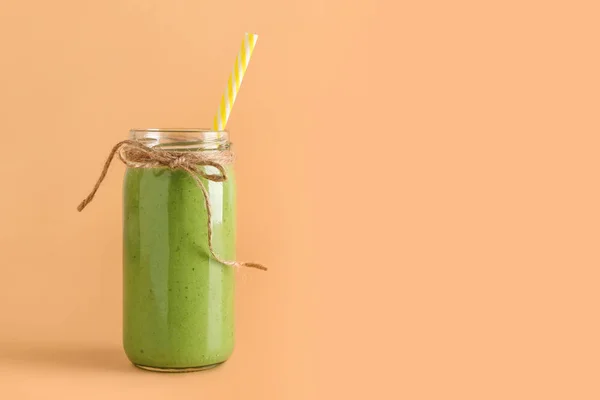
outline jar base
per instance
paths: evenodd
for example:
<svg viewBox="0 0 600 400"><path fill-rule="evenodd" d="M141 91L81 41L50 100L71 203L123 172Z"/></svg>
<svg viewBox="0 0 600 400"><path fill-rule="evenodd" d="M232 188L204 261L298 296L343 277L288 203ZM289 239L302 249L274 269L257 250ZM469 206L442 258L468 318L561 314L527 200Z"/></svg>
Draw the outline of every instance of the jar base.
<svg viewBox="0 0 600 400"><path fill-rule="evenodd" d="M137 364L132 364L136 367L141 369L155 372L172 373L180 373L201 371L211 369L223 364L223 362L219 362L221 363L217 363L209 365L196 367L171 368L169 367L156 367L148 366Z"/></svg>

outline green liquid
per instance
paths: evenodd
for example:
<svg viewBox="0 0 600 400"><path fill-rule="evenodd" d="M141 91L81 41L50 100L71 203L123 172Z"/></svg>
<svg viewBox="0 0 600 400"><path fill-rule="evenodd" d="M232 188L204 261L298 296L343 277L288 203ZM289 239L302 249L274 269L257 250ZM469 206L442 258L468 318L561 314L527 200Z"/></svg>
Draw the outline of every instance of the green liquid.
<svg viewBox="0 0 600 400"><path fill-rule="evenodd" d="M202 191L186 172L159 168L145 169L132 167L126 171L124 186L124 227L123 234L124 260L124 346L127 356L134 364L160 368L186 368L206 366L225 361L232 354L234 343L234 270L211 259L208 248L207 217ZM233 171L228 169L228 181L221 183L203 180L208 191L212 209L213 246L216 253L226 260L235 260L235 190Z"/></svg>

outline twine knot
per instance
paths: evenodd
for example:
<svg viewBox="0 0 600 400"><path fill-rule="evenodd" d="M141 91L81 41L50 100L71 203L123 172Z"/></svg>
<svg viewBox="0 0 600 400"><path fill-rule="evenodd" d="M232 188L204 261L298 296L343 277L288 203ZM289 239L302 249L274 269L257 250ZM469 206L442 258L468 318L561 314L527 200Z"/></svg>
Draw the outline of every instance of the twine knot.
<svg viewBox="0 0 600 400"><path fill-rule="evenodd" d="M116 153L123 163L129 168L145 168L166 167L172 170L184 170L193 178L203 195L207 216L208 245L211 256L220 263L230 266L241 266L266 270L268 269L259 263L230 261L224 260L214 252L212 241L212 209L206 187L200 178L204 178L214 182L225 182L227 177L224 165L233 162L233 155L230 151L192 152L184 152L159 150L146 146L139 142L131 140L126 140L116 144L111 151L105 163L101 174L90 194L76 207L80 212L91 202L104 179ZM214 167L218 173L208 173L199 167Z"/></svg>
<svg viewBox="0 0 600 400"><path fill-rule="evenodd" d="M175 170L173 169L177 169L186 164L187 162L186 158L184 156L180 156L178 157L169 163L169 168Z"/></svg>

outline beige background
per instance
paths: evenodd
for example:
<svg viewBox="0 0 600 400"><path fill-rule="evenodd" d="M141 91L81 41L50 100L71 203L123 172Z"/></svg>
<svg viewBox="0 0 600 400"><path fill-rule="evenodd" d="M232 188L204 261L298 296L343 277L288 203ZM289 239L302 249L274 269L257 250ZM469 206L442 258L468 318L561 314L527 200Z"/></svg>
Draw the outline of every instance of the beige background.
<svg viewBox="0 0 600 400"><path fill-rule="evenodd" d="M166 0L44 1L3 0L0 6L0 211L0 398L163 399L169 397L219 399L600 399L599 248L600 239L599 138L600 79L598 6L596 1L393 1L389 0L219 1ZM74 209L94 183L109 148L133 127L206 127L210 125L244 30L261 35L229 127L236 145L239 192L239 259L261 261L271 267L270 272L238 271L238 348L229 363L205 374L165 375L142 372L129 365L121 350L121 185L123 166L115 164L92 206L80 215Z"/></svg>

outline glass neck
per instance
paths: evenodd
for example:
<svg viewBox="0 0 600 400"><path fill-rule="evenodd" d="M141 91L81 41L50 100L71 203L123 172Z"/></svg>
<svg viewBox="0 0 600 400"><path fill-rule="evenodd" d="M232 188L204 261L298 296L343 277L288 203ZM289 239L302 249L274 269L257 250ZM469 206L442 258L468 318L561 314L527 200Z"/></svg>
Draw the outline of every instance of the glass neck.
<svg viewBox="0 0 600 400"><path fill-rule="evenodd" d="M132 129L130 132L130 139L138 141L149 147L154 147L173 151L220 150L220 151L229 149L231 145L227 131L216 131L205 129Z"/></svg>

